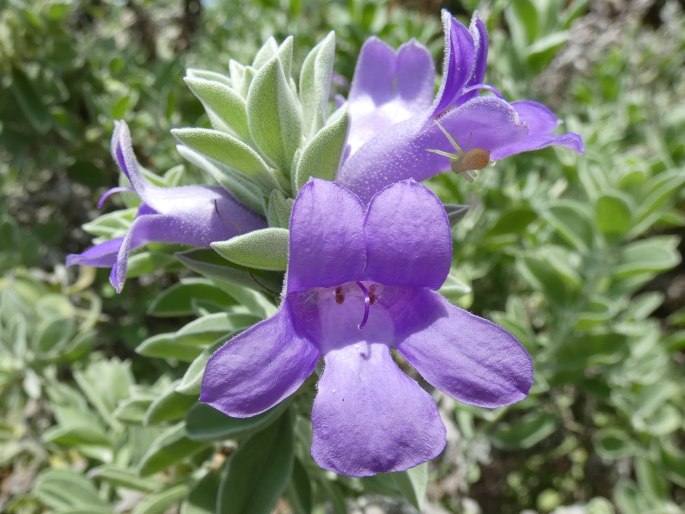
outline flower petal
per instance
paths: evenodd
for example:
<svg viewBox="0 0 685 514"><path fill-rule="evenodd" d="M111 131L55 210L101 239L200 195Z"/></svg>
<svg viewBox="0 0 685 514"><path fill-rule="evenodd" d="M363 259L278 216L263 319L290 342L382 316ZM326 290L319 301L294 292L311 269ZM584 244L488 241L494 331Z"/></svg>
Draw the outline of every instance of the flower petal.
<svg viewBox="0 0 685 514"><path fill-rule="evenodd" d="M500 147L522 139L527 135L527 127L521 123L516 110L507 102L503 99L491 96L484 96L475 98L445 114L439 121L442 125L453 137L465 152L475 148L485 149L491 152ZM445 136L434 123L427 136L435 146L431 147L450 152L455 151Z"/></svg>
<svg viewBox="0 0 685 514"><path fill-rule="evenodd" d="M437 289L442 285L448 274L451 262L452 244L450 225L445 211L439 199L428 189L412 180L408 180L388 186L375 196L370 203L364 226L367 254L366 277L371 281L386 285L395 285L425 287Z"/></svg>
<svg viewBox="0 0 685 514"><path fill-rule="evenodd" d="M74 265L81 265L97 267L112 267L116 261L117 254L124 238L121 237L92 246L80 254L69 254L66 259L67 268Z"/></svg>
<svg viewBox="0 0 685 514"><path fill-rule="evenodd" d="M401 45L397 54L396 86L399 96L405 103L408 110L415 114L421 113L431 105L434 88L434 66L432 57L427 48L413 40Z"/></svg>
<svg viewBox="0 0 685 514"><path fill-rule="evenodd" d="M146 198L153 201L151 205L157 213L176 217L194 225L195 239L203 243L187 242L201 246L208 246L211 242L224 240L239 234L266 227L265 220L239 202L223 189L218 187L202 186L195 185L166 188L156 188L148 190Z"/></svg>
<svg viewBox="0 0 685 514"><path fill-rule="evenodd" d="M353 154L370 139L393 125L426 112L432 101L434 74L433 60L427 49L414 41L403 44L396 53L392 48L376 38L372 38L363 46L349 98L351 125L348 138L349 154Z"/></svg>
<svg viewBox="0 0 685 514"><path fill-rule="evenodd" d="M511 102L511 106L517 111L520 121L526 124L530 134L546 133L550 133L555 130L559 123L557 116L546 106L538 102L526 100Z"/></svg>
<svg viewBox="0 0 685 514"><path fill-rule="evenodd" d="M511 404L521 400L527 395L533 381L533 365L528 352L512 335L497 325L452 305L436 293L425 290L417 290L411 308L395 316L396 328L399 341L397 348L401 355L432 385L460 401L469 404L491 408Z"/></svg>
<svg viewBox="0 0 685 514"><path fill-rule="evenodd" d="M129 252L149 242L177 242L173 240L178 236L181 227L177 220L158 214L150 214L135 217L126 235L123 237L110 273L110 282L119 294L122 290L126 279Z"/></svg>
<svg viewBox="0 0 685 514"><path fill-rule="evenodd" d="M484 82L487 64L488 48L488 34L485 25L479 16L477 12L474 12L469 29L474 39L476 51L473 74L470 81L467 83L467 87L485 83Z"/></svg>
<svg viewBox="0 0 685 514"><path fill-rule="evenodd" d="M289 304L285 301L278 312L270 318L261 322L229 341L211 356L205 369L200 396L201 401L232 417L249 417L264 412L295 392L313 371L319 357L319 351L310 341L298 335L293 326Z"/></svg>
<svg viewBox="0 0 685 514"><path fill-rule="evenodd" d="M428 151L434 149L452 153L456 151L434 121L425 122L417 117L391 127L371 140L345 161L339 173L339 181L367 203L377 192L389 184L409 178L421 181L450 168L450 159ZM495 97L478 97L450 111L441 118L440 122L463 149L483 148L490 151L523 139L527 133L527 127L520 123L517 112L505 100Z"/></svg>
<svg viewBox="0 0 685 514"><path fill-rule="evenodd" d="M290 223L290 249L287 278L287 289L289 293L307 290L316 287L328 287L360 279L365 265L365 251L363 230L364 210L362 204L355 195L335 183L315 179L309 181L300 191L293 206Z"/></svg>
<svg viewBox="0 0 685 514"><path fill-rule="evenodd" d="M566 133L561 135L549 134L533 134L521 140L508 145L502 146L491 152L491 159L496 160L524 152L537 150L551 146L559 146L567 148L581 154L584 153L584 145L581 136L575 133Z"/></svg>
<svg viewBox="0 0 685 514"><path fill-rule="evenodd" d="M143 176L141 172L133 149L130 132L127 124L123 121L115 121L115 128L112 136L111 147L112 156L131 183L133 187L142 199L146 189L150 185Z"/></svg>
<svg viewBox="0 0 685 514"><path fill-rule="evenodd" d="M369 98L377 105L382 104L390 100L393 95L396 65L396 58L394 49L378 38L372 37L365 42L360 52L349 93L349 101L354 102L365 97Z"/></svg>
<svg viewBox="0 0 685 514"><path fill-rule="evenodd" d="M403 471L436 457L444 448L446 433L435 402L417 383L403 373L392 360L388 346L378 343L372 344L362 341L330 352L325 357L325 369L320 379L312 413L313 438L312 443L312 456L319 466L344 475L361 477L383 472Z"/></svg>
<svg viewBox="0 0 685 514"><path fill-rule="evenodd" d="M459 95L473 74L474 58L476 51L473 37L469 30L453 18L447 10L443 9L442 14L444 37L443 79L434 104L433 113L437 116L448 108Z"/></svg>

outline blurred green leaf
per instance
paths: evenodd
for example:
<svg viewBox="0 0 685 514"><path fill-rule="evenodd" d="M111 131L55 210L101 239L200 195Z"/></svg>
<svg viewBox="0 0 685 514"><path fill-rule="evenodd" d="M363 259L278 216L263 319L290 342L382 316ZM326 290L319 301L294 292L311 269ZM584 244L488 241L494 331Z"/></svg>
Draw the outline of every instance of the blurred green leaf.
<svg viewBox="0 0 685 514"><path fill-rule="evenodd" d="M190 491L190 486L186 484L179 484L170 487L165 490L149 495L132 510L131 514L164 514L170 508L179 503Z"/></svg>
<svg viewBox="0 0 685 514"><path fill-rule="evenodd" d="M627 201L619 195L615 194L604 194L598 198L596 204L595 221L600 231L607 235L621 236L628 232L631 227L632 216L631 207Z"/></svg>
<svg viewBox="0 0 685 514"><path fill-rule="evenodd" d="M214 471L209 471L195 486L181 506L180 514L215 514L217 505L220 483L220 476L218 472Z"/></svg>
<svg viewBox="0 0 685 514"><path fill-rule="evenodd" d="M205 443L190 440L185 436L183 423L179 423L166 431L154 440L138 465L138 471L141 476L147 476L163 470L189 457L206 448Z"/></svg>
<svg viewBox="0 0 685 514"><path fill-rule="evenodd" d="M43 503L52 509L65 510L72 508L80 508L89 509L95 514L103 511L110 512L106 504L100 497L92 482L77 472L69 470L46 470L39 475L32 493Z"/></svg>
<svg viewBox="0 0 685 514"><path fill-rule="evenodd" d="M164 291L153 300L148 309L148 314L161 317L168 317L185 316L197 314L197 310L194 304L197 300L214 303L223 308L235 304L233 298L225 293L210 281L199 278L191 278L182 280Z"/></svg>
<svg viewBox="0 0 685 514"><path fill-rule="evenodd" d="M227 514L271 514L278 500L289 482L293 466L294 457L292 420L289 414L285 412L276 423L259 432L242 444L229 461L222 478L217 511Z"/></svg>
<svg viewBox="0 0 685 514"><path fill-rule="evenodd" d="M285 401L261 414L247 418L232 418L206 404L200 403L195 404L188 412L186 416L185 429L188 438L198 441L211 441L242 437L263 430L278 419L287 407L289 402Z"/></svg>
<svg viewBox="0 0 685 514"><path fill-rule="evenodd" d="M490 437L492 442L496 447L505 449L522 448L530 448L553 434L556 429L558 421L555 416L549 413L541 412L530 412L524 416L519 420L509 423L500 423Z"/></svg>

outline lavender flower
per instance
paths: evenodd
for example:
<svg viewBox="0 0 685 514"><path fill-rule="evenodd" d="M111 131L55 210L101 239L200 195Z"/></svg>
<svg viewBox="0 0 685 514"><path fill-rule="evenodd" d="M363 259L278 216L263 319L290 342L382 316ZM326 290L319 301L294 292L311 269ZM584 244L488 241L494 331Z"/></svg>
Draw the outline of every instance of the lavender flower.
<svg viewBox="0 0 685 514"><path fill-rule="evenodd" d="M116 122L112 140L112 155L142 201L137 213L127 233L123 236L94 246L79 254L67 255L67 266L78 264L99 267L111 267L110 281L118 293L122 290L126 277L128 256L131 251L150 242L176 243L208 248L212 242L225 240L236 235L265 227L265 220L238 202L222 188L203 186L187 186L168 188L157 187L146 180L141 172L133 150L129 129L124 121ZM111 194L132 189L116 187L106 192L99 201L99 208Z"/></svg>
<svg viewBox="0 0 685 514"><path fill-rule="evenodd" d="M278 313L224 344L207 362L200 399L232 417L250 417L265 411L294 393L311 373L322 356L325 362L312 412L313 435L312 456L321 467L352 476L366 476L381 472L405 470L437 456L445 446L445 429L432 397L400 370L390 354L393 348L431 384L462 402L484 407L499 407L524 399L532 383L533 371L529 354L513 336L496 325L454 306L434 291L445 281L451 264L452 244L450 226L444 209L433 193L411 179L394 184L375 194L367 208L358 197L338 184L311 179L301 190L295 202L290 223L289 261L283 301Z"/></svg>
<svg viewBox="0 0 685 514"><path fill-rule="evenodd" d="M443 79L437 96L433 99L434 68L432 59L427 49L414 41L404 44L396 51L377 38L371 38L364 44L357 65L348 100L351 120L348 154L338 174L338 181L366 201L387 184L408 178L422 180L448 169L461 157L473 150L477 151L479 169L488 161L553 145L566 147L583 153L582 139L575 133L556 135L552 133L560 122L545 105L530 100L507 102L493 86L484 84L488 45L488 36L485 26L475 13L469 30L443 9L445 49ZM462 151L457 153L441 128L454 138ZM483 89L493 94L478 96ZM450 160L445 154L457 154Z"/></svg>

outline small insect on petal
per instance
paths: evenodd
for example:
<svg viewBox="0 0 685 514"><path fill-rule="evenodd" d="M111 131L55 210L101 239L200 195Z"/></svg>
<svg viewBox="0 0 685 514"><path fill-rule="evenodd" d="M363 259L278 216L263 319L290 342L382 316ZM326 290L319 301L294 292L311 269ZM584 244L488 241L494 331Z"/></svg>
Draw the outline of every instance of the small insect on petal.
<svg viewBox="0 0 685 514"><path fill-rule="evenodd" d="M490 151L480 148L475 148L468 151L458 163L461 171L477 170L481 170L488 166L490 159Z"/></svg>
<svg viewBox="0 0 685 514"><path fill-rule="evenodd" d="M481 170L488 166L490 162L490 151L482 148L477 148L469 149L470 145L471 133L469 136L466 150L463 150L456 141L442 125L439 121L435 120L435 123L443 133L454 148L455 152L451 153L435 149L428 149L428 151L449 158L451 161L450 168L453 172L462 176L472 183L476 175L468 172L473 171Z"/></svg>

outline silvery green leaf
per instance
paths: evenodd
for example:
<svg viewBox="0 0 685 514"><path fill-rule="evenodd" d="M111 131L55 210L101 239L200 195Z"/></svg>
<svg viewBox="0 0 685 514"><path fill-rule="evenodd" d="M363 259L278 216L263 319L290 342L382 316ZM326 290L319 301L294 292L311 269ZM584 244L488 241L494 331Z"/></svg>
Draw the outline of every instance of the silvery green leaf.
<svg viewBox="0 0 685 514"><path fill-rule="evenodd" d="M131 512L131 514L157 514L170 511L169 510L175 505L189 495L190 487L188 484L183 483L171 486L163 490L144 497ZM178 451L178 447L174 447L174 451Z"/></svg>
<svg viewBox="0 0 685 514"><path fill-rule="evenodd" d="M205 448L205 444L189 440L185 435L184 423L180 423L170 428L155 439L149 446L148 450L142 458L138 465L138 471L140 476L147 476L160 471L192 455ZM164 509L158 512L163 512L167 509Z"/></svg>
<svg viewBox="0 0 685 514"><path fill-rule="evenodd" d="M399 473L393 473L392 476L395 480L397 485L405 498L416 508L421 511L424 503L427 489L428 479L428 466L424 463L405 472Z"/></svg>
<svg viewBox="0 0 685 514"><path fill-rule="evenodd" d="M241 174L237 173L233 169L214 163L195 150L183 145L177 145L177 150L182 157L191 163L197 166L207 173L238 200L242 203L256 212L262 212L262 204L259 189L255 184L248 180Z"/></svg>
<svg viewBox="0 0 685 514"><path fill-rule="evenodd" d="M224 83L191 77L186 77L184 80L191 90L203 104L208 113L212 113L216 115L222 123L238 136L241 140L249 142L249 132L247 124L247 118L245 101L238 93Z"/></svg>
<svg viewBox="0 0 685 514"><path fill-rule="evenodd" d="M112 239L120 235L128 229L136 213L137 208L131 208L127 209L119 210L104 214L94 220L83 225L83 229L88 233L94 236L108 239Z"/></svg>
<svg viewBox="0 0 685 514"><path fill-rule="evenodd" d="M201 384L206 364L210 357L224 342L224 340L207 348L191 362L182 379L175 389L178 393L191 396L199 396L200 392Z"/></svg>
<svg viewBox="0 0 685 514"><path fill-rule="evenodd" d="M300 75L299 84L299 93L303 111L304 125L304 134L308 137L317 132L324 124L326 119L335 51L335 34L331 31L324 40L314 47L305 59Z"/></svg>
<svg viewBox="0 0 685 514"><path fill-rule="evenodd" d="M250 66L246 66L244 70L240 84L239 89L241 95L245 98L247 97L249 89L257 71L254 67Z"/></svg>
<svg viewBox="0 0 685 514"><path fill-rule="evenodd" d="M278 44L274 37L269 37L256 54L252 64L253 67L257 69L261 68L264 65L271 59L277 55L279 48Z"/></svg>
<svg viewBox="0 0 685 514"><path fill-rule="evenodd" d="M294 175L293 186L293 191L299 190L311 177L315 177L331 181L335 179L346 144L350 121L348 109L343 109L332 118L328 124L318 131L303 149L299 158Z"/></svg>
<svg viewBox="0 0 685 514"><path fill-rule="evenodd" d="M207 157L240 173L254 182L264 186L269 190L278 186L273 177L268 166L258 153L249 146L235 137L229 134L210 129L196 128L172 129L172 134L182 143L202 153Z"/></svg>
<svg viewBox="0 0 685 514"><path fill-rule="evenodd" d="M247 98L247 112L249 129L253 139L260 151L283 170L289 170L293 155L301 143L302 123L300 106L295 96L284 73L280 59L275 57L259 69L250 86Z"/></svg>
<svg viewBox="0 0 685 514"><path fill-rule="evenodd" d="M195 249L176 254L177 258L192 270L206 277L223 283L226 287L236 285L252 289L261 293L272 295L278 295L282 287L283 274L269 271L249 269L227 261L215 252L208 249ZM244 305L248 305L249 296L240 300ZM255 307L250 307L256 312ZM236 287L236 291L242 290Z"/></svg>
<svg viewBox="0 0 685 514"><path fill-rule="evenodd" d="M228 260L237 264L251 268L276 271L286 271L288 256L289 231L281 228L272 227L254 231L234 237L226 241L212 243L212 247L215 251Z"/></svg>
<svg viewBox="0 0 685 514"><path fill-rule="evenodd" d="M99 513L108 506L101 498L93 482L78 472L66 469L49 469L41 473L33 485L32 494L44 504L55 510L64 511L68 509L79 508L89 509L88 512Z"/></svg>
<svg viewBox="0 0 685 514"><path fill-rule="evenodd" d="M232 59L229 62L229 71L231 82L236 89L238 89L242 81L243 76L245 72L245 66L236 61Z"/></svg>
<svg viewBox="0 0 685 514"><path fill-rule="evenodd" d="M285 75L288 80L291 76L292 61L293 55L293 42L294 40L292 36L288 36L278 48L277 55L279 58Z"/></svg>
<svg viewBox="0 0 685 514"><path fill-rule="evenodd" d="M294 443L293 424L290 414L286 412L279 419L255 434L239 447L227 463L222 478L217 505L217 512L229 512L235 514L271 514L290 480L294 459Z"/></svg>
<svg viewBox="0 0 685 514"><path fill-rule="evenodd" d="M144 417L143 424L148 426L177 420L183 418L188 410L197 400L193 397L181 394L175 390L180 381L175 381L163 393L159 394L149 406Z"/></svg>
<svg viewBox="0 0 685 514"><path fill-rule="evenodd" d="M294 201L292 198L287 198L279 190L273 190L269 197L266 210L266 215L269 226L283 228L287 229L289 226L290 215Z"/></svg>
<svg viewBox="0 0 685 514"><path fill-rule="evenodd" d="M186 76L193 78L202 79L219 83L230 87L232 83L230 78L224 75L219 73L206 70L195 69L193 68L188 68L186 71Z"/></svg>

